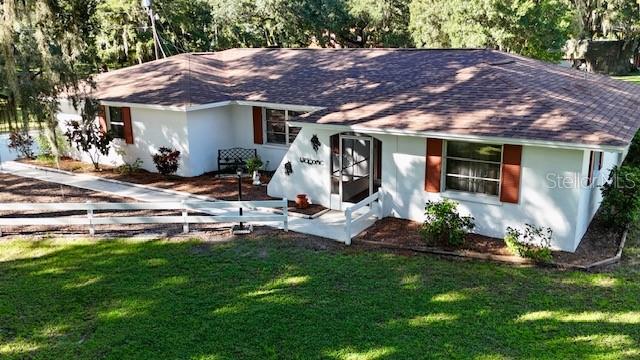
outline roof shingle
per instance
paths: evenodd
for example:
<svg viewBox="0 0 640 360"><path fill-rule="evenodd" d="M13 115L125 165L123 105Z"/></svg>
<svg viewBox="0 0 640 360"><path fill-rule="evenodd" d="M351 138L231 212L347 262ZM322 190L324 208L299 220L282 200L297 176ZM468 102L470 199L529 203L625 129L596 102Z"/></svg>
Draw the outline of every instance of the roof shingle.
<svg viewBox="0 0 640 360"><path fill-rule="evenodd" d="M356 125L363 128L387 129L540 140L595 145L626 146L640 126L640 87L598 75L590 74L506 53L489 50L328 49L232 49L215 53L184 54L99 75L97 79L97 97L103 100L147 104L180 106L205 104L229 100L242 100L324 107L298 120L323 124Z"/></svg>

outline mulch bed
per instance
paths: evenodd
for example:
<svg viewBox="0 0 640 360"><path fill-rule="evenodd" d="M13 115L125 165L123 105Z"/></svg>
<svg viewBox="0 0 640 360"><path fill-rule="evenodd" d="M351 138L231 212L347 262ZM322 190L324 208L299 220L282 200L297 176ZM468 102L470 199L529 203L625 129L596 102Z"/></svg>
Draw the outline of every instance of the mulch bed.
<svg viewBox="0 0 640 360"><path fill-rule="evenodd" d="M309 216L312 216L323 211L327 209L323 206L318 204L309 204L308 208L303 209L299 208L296 208L296 205L294 201L289 201L288 204L289 204L288 211L297 213Z"/></svg>
<svg viewBox="0 0 640 360"><path fill-rule="evenodd" d="M236 175L218 175L214 173L208 173L195 177L165 176L161 174L141 170L134 173L124 175L118 172L116 168L101 165L102 171L95 171L93 165L67 158L63 158L60 162L60 170L90 175L127 182L211 197L216 199L233 201L238 199L238 184ZM245 176L242 180L242 200L269 200L274 199L267 195L267 184L271 178L263 174L261 180L264 185L254 186L251 178ZM289 211L300 213L306 215L313 215L325 209L319 205L313 205L306 209L296 209L295 204L291 201ZM19 160L25 163L38 166L54 168L50 163L37 160Z"/></svg>
<svg viewBox="0 0 640 360"><path fill-rule="evenodd" d="M361 240L383 244L396 245L412 248L433 247L446 251L453 251L464 250L497 255L512 255L503 240L475 234L468 234L463 245L459 247L455 247L445 244L440 244L426 243L419 233L419 230L422 224L410 220L387 217L380 220L353 239L353 243Z"/></svg>
<svg viewBox="0 0 640 360"><path fill-rule="evenodd" d="M607 226L606 222L602 218L598 212L591 223L580 244L574 253L570 253L561 251L557 251L553 253L554 259L556 262L575 265L585 265L616 256L622 237L621 232Z"/></svg>
<svg viewBox="0 0 640 360"><path fill-rule="evenodd" d="M468 234L464 243L461 247L453 247L446 244L428 244L419 234L421 223L408 220L388 217L378 221L371 227L352 240L356 243L360 241L369 245L373 244L388 245L408 249L418 249L429 248L446 251L471 251L486 254L505 256L513 255L507 247L503 240L475 234ZM560 251L553 251L553 258L556 263L585 266L615 256L620 243L622 234L607 227L599 215L596 215L575 253Z"/></svg>

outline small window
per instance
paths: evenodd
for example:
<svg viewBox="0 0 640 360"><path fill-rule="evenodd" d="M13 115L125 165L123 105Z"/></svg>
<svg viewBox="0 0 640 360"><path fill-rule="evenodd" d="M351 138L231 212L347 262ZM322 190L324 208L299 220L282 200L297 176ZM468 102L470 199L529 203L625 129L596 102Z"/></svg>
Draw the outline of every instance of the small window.
<svg viewBox="0 0 640 360"><path fill-rule="evenodd" d="M479 193L495 196L499 195L502 151L502 146L490 144L472 143L453 141L448 141L446 149L446 162L445 185L446 189L450 190Z"/></svg>
<svg viewBox="0 0 640 360"><path fill-rule="evenodd" d="M110 129L114 137L122 139L124 138L124 123L122 113L122 108L118 107L109 107L109 119Z"/></svg>
<svg viewBox="0 0 640 360"><path fill-rule="evenodd" d="M294 141L301 129L300 127L292 127L287 125L287 121L304 113L285 110L271 109L265 109L266 129L266 135L267 143L276 144L289 145Z"/></svg>

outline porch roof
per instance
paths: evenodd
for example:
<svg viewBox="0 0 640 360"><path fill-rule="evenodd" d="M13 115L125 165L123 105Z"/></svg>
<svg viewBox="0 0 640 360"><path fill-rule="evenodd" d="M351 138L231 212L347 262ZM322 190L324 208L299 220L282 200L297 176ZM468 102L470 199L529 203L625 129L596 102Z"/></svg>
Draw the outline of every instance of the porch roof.
<svg viewBox="0 0 640 360"><path fill-rule="evenodd" d="M591 74L493 50L467 49L442 50L388 49L233 49L214 53L184 54L103 74L97 76L97 97L105 101L184 107L228 101L249 101L322 107L301 117L295 121L322 124L355 126L362 128L494 137L619 147L626 146L640 126L640 87L603 76Z"/></svg>

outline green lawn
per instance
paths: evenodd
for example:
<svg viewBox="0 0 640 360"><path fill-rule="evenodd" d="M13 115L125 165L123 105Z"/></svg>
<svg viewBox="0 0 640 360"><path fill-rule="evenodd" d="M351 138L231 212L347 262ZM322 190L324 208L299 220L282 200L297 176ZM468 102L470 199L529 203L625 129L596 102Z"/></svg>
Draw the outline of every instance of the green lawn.
<svg viewBox="0 0 640 360"><path fill-rule="evenodd" d="M616 79L626 81L640 85L640 75L629 75L627 76L619 76L613 77Z"/></svg>
<svg viewBox="0 0 640 360"><path fill-rule="evenodd" d="M640 357L640 271L632 263L610 273L598 274L515 267L479 262L446 260L431 256L410 257L370 251L321 250L297 245L290 240L264 239L211 245L196 242L51 240L36 242L0 240L0 358L98 359L159 358L203 359L280 358L376 359L455 358L466 359L549 358L617 359ZM630 255L638 257L637 245L631 244Z"/></svg>

